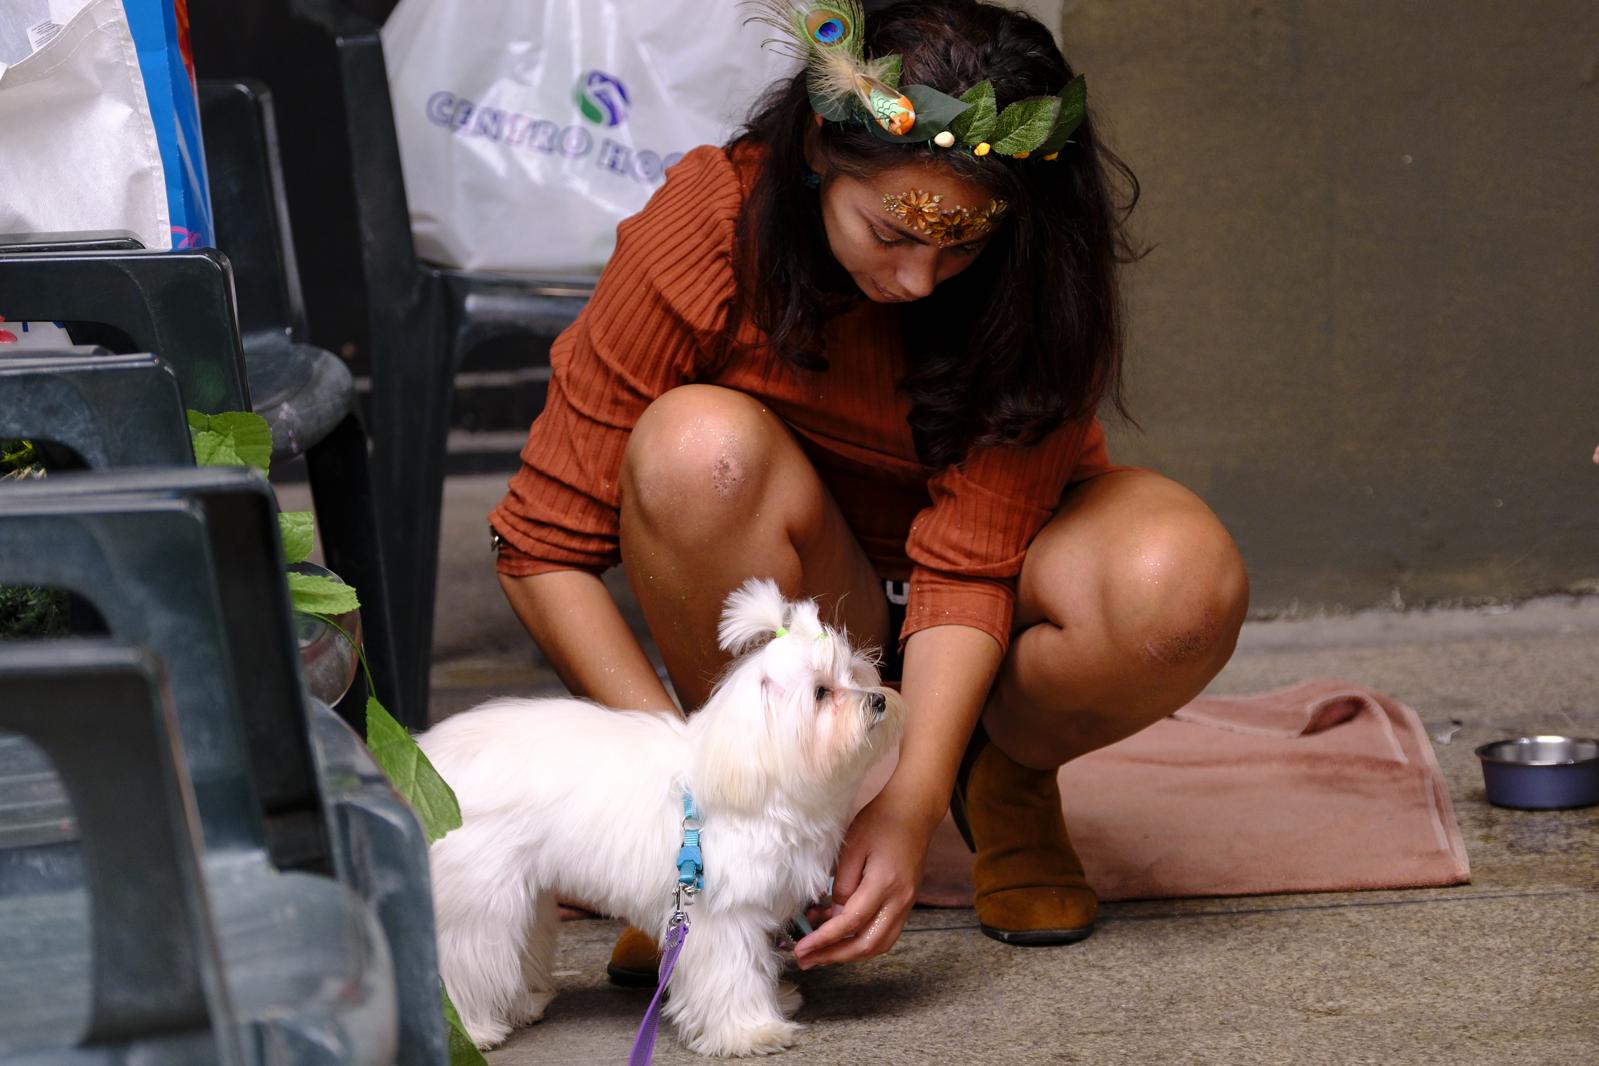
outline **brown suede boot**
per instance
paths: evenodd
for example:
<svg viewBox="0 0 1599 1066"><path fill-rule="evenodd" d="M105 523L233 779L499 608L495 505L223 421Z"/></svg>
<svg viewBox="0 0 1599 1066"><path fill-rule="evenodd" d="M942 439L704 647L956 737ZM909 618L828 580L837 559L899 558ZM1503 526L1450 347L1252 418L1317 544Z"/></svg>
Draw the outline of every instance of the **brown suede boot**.
<svg viewBox="0 0 1599 1066"><path fill-rule="evenodd" d="M1092 933L1099 902L1071 845L1063 817L1055 770L1037 771L1014 762L988 741L979 725L963 762L952 802L952 813L967 845L975 851L974 873L975 903L982 933L1006 943L1023 946L1062 945L1082 940Z"/></svg>
<svg viewBox="0 0 1599 1066"><path fill-rule="evenodd" d="M660 947L650 935L632 926L626 926L618 938L606 971L611 983L625 987L656 988L661 960Z"/></svg>

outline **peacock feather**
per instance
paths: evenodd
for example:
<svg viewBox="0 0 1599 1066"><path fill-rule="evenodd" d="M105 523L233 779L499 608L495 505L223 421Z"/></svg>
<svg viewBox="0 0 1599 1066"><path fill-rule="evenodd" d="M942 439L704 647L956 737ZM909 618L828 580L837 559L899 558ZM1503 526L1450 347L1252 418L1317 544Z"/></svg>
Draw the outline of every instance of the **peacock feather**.
<svg viewBox="0 0 1599 1066"><path fill-rule="evenodd" d="M898 67L898 57L890 56L867 61L864 54L864 13L858 0L746 0L747 5L757 10L750 19L778 30L783 36L766 41L807 64L809 88L818 113L836 120L846 117L854 102L885 131L898 137L909 133L917 120L913 103L887 80Z"/></svg>

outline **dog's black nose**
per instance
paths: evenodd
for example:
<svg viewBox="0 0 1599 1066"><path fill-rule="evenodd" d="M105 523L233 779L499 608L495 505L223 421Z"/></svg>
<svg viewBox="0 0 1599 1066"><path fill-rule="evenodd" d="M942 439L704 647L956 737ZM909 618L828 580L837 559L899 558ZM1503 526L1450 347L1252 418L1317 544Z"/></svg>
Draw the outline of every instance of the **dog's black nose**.
<svg viewBox="0 0 1599 1066"><path fill-rule="evenodd" d="M886 712L886 698L884 694L880 693L875 693L870 696L868 703L869 708L875 714L880 715Z"/></svg>

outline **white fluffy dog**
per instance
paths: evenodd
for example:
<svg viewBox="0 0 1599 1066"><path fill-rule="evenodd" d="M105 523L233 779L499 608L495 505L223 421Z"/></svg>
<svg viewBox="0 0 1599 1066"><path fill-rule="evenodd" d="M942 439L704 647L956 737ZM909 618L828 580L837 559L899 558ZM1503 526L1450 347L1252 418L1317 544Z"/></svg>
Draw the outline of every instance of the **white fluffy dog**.
<svg viewBox="0 0 1599 1066"><path fill-rule="evenodd" d="M450 718L419 738L422 748L459 798L464 825L432 845L431 858L441 973L468 1033L482 1049L501 1043L513 1027L539 1021L551 999L558 896L572 897L663 937L673 912L685 787L691 791L700 815L705 887L688 910L690 929L671 980L666 1011L687 1047L712 1056L770 1053L792 1044L798 1026L788 1019L800 1002L793 988L778 989L781 964L773 939L788 919L825 893L858 785L871 764L895 743L904 711L898 694L881 687L877 668L839 631L821 624L814 601L786 602L773 581L752 579L728 597L719 631L721 648L742 656L731 665L703 707L685 722L673 715L611 710L572 699L499 699Z"/></svg>

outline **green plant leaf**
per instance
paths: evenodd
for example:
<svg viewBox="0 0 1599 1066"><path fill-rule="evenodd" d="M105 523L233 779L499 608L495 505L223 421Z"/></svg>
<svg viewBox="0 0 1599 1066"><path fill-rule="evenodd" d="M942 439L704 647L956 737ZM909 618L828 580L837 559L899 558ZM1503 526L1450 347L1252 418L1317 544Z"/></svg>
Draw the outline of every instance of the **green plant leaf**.
<svg viewBox="0 0 1599 1066"><path fill-rule="evenodd" d="M1061 103L1060 97L1028 98L1011 104L1000 113L995 125L991 142L993 152L1000 154L1013 154L1024 151L1030 152L1042 145L1054 127Z"/></svg>
<svg viewBox="0 0 1599 1066"><path fill-rule="evenodd" d="M376 698L369 696L366 706L366 728L367 744L376 762L401 796L417 814L430 844L461 825L461 815L455 794L434 768L409 733L386 710Z"/></svg>
<svg viewBox="0 0 1599 1066"><path fill-rule="evenodd" d="M244 466L248 465L238 453L231 436L208 430L191 431L191 439L198 466Z"/></svg>
<svg viewBox="0 0 1599 1066"><path fill-rule="evenodd" d="M58 589L7 585L0 584L0 640L69 636L71 632L66 594Z"/></svg>
<svg viewBox="0 0 1599 1066"><path fill-rule="evenodd" d="M295 512L280 512L278 518L280 537L284 562L291 565L305 560L310 554L314 544L315 536L314 516L309 510Z"/></svg>
<svg viewBox="0 0 1599 1066"><path fill-rule="evenodd" d="M1060 150L1082 122L1086 114L1086 83L1083 75L1077 75L1065 86L1060 94L1061 106L1053 130L1037 151L1046 155Z"/></svg>
<svg viewBox="0 0 1599 1066"><path fill-rule="evenodd" d="M450 1066L487 1066L485 1058L467 1034L456 1009L450 999L446 990L441 986L441 993L444 1016L446 1020L449 1036L448 1054Z"/></svg>
<svg viewBox="0 0 1599 1066"><path fill-rule="evenodd" d="M2 440L0 444L0 471L7 472L29 468L39 461L36 449L32 442L27 440Z"/></svg>
<svg viewBox="0 0 1599 1066"><path fill-rule="evenodd" d="M960 100L974 106L952 121L949 128L959 144L972 145L988 139L992 133L997 116L995 93L991 81L985 80L973 86L960 96Z"/></svg>
<svg viewBox="0 0 1599 1066"><path fill-rule="evenodd" d="M360 606L356 590L350 586L320 575L304 574L290 572L286 576L293 610L300 613L319 615L340 615Z"/></svg>
<svg viewBox="0 0 1599 1066"><path fill-rule="evenodd" d="M197 462L200 466L247 465L268 473L272 449L271 431L265 420L252 412L234 411L209 415L189 409L187 415Z"/></svg>

